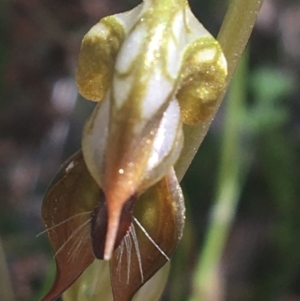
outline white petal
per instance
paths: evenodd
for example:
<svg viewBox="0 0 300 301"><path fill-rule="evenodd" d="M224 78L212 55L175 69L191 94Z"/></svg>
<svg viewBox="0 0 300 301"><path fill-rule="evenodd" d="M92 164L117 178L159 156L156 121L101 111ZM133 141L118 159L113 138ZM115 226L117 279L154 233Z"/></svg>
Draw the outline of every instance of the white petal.
<svg viewBox="0 0 300 301"><path fill-rule="evenodd" d="M182 148L183 142L183 137L182 126L180 118L180 109L178 104L176 100L170 101L170 103L166 111L165 111L154 140L152 151L148 161L147 171L143 182L141 185L142 189L147 188L153 184L166 174L170 168L174 165L178 158L180 154Z"/></svg>
<svg viewBox="0 0 300 301"><path fill-rule="evenodd" d="M104 159L104 152L106 147L108 132L109 117L110 107L110 91L109 91L103 101L98 103L94 110L92 114L89 118L84 128L82 142L82 149L84 158L88 168L91 174L101 188L102 186L102 182Z"/></svg>

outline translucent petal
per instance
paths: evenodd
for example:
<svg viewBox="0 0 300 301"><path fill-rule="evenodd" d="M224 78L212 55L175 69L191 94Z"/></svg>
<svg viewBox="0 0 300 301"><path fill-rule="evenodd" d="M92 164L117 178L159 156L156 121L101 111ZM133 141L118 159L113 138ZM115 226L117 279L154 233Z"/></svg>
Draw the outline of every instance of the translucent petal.
<svg viewBox="0 0 300 301"><path fill-rule="evenodd" d="M227 74L227 65L225 57L219 44L205 28L198 21L188 7L186 14L187 23L190 29L190 33L186 33L188 42L183 53L183 58L180 75L179 87L176 96L179 102L182 114L182 122L192 125L203 122L212 116L216 109L216 103L217 99L225 87L225 83Z"/></svg>
<svg viewBox="0 0 300 301"><path fill-rule="evenodd" d="M159 271L142 286L136 294L133 299L133 301L158 301L163 292L167 281L170 269L170 264L168 261Z"/></svg>
<svg viewBox="0 0 300 301"><path fill-rule="evenodd" d="M110 262L111 270L111 279L115 301L130 301L138 289L158 271L169 259L172 255L182 235L184 220L184 205L182 193L173 169L169 174L147 191L138 199L134 212L134 221L129 232L114 254Z"/></svg>
<svg viewBox="0 0 300 301"><path fill-rule="evenodd" d="M78 152L72 157L61 167L60 171L52 183L45 197L42 207L42 215L53 250L54 250L57 269L55 281L50 291L42 300L47 301L53 300L68 288L93 261L94 257L91 246L90 229L91 212L98 203L104 200L99 188L89 173L84 162L81 152Z"/></svg>
<svg viewBox="0 0 300 301"><path fill-rule="evenodd" d="M166 172L174 165L178 158L180 154L182 148L183 140L182 125L180 119L180 109L178 104L176 100L172 100L167 109L164 113L156 134L155 135L152 148L151 153L148 160L147 170L143 181L140 187L141 192L151 186L166 174Z"/></svg>
<svg viewBox="0 0 300 301"><path fill-rule="evenodd" d="M106 260L110 259L120 228L118 224L121 220L121 214L126 202L134 195L138 194L145 190L163 177L169 170L176 161L180 153L183 138L180 117L180 110L176 100L171 101L165 112L157 114L156 118L147 122L145 127L139 132L135 132L135 119L127 121L120 111L118 116L114 116L110 107L113 102L109 99L110 93L108 93L103 102L98 104L85 126L82 143L84 157L89 170L92 175L104 192L107 204L108 216L107 234L106 236L104 256ZM101 253L95 254L97 258L102 257ZM132 132L132 135L127 134Z"/></svg>
<svg viewBox="0 0 300 301"><path fill-rule="evenodd" d="M83 131L82 144L82 150L86 164L89 170L89 171L100 187L103 187L104 161L104 153L106 148L108 132L108 128L110 117L110 105L111 105L109 97L111 93L107 93L105 99L96 106L92 114L87 121Z"/></svg>
<svg viewBox="0 0 300 301"><path fill-rule="evenodd" d="M107 261L95 260L84 272L77 280L71 288L66 291L63 295L64 301L97 301L101 300L106 301L113 301L113 298L110 281L110 276L109 265Z"/></svg>
<svg viewBox="0 0 300 301"><path fill-rule="evenodd" d="M85 36L82 42L81 49L79 54L78 67L76 77L77 86L81 95L87 99L94 101L99 101L103 99L111 85L116 57L126 35L133 25L135 20L140 12L142 6L139 6L128 12L107 17L100 20L97 24L93 26Z"/></svg>
<svg viewBox="0 0 300 301"><path fill-rule="evenodd" d="M99 301L99 297L101 296L101 300L108 301L114 301L110 281L109 263L106 261L101 261L97 260L92 263L76 281L63 295L63 301ZM161 295L165 287L171 265L167 263L148 281L144 284L134 297L132 301L157 301Z"/></svg>
<svg viewBox="0 0 300 301"><path fill-rule="evenodd" d="M107 17L103 19L90 29L90 30L83 39L79 56L77 73L76 75L76 79L79 91L84 97L90 100L97 101L102 100L111 85L114 67L115 58L124 39L125 35L124 29L123 27L114 16L110 17Z"/></svg>

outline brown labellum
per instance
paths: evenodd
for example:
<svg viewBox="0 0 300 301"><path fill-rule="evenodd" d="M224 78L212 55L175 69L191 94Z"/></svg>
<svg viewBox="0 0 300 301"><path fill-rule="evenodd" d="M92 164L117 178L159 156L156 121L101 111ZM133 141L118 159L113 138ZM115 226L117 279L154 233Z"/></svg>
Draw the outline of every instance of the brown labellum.
<svg viewBox="0 0 300 301"><path fill-rule="evenodd" d="M110 262L112 287L115 301L130 301L139 288L157 272L171 257L182 235L185 217L184 212L185 211L182 193L173 169L163 179L139 197L134 212L133 222L128 233L114 254Z"/></svg>
<svg viewBox="0 0 300 301"><path fill-rule="evenodd" d="M99 203L95 208L92 215L91 224L91 230L92 246L94 254L97 259L103 259L104 255L105 240L107 232L107 225L108 215L106 203ZM115 244L115 250L119 246L124 237L128 233L132 220L133 212L133 208L138 197L134 196L129 199L125 204L122 211L121 216L118 232Z"/></svg>
<svg viewBox="0 0 300 301"><path fill-rule="evenodd" d="M82 153L78 152L67 161L61 168L58 174L53 181L45 197L42 207L42 215L53 250L57 268L55 281L50 291L41 301L47 301L54 300L62 294L81 274L94 260L93 250L91 245L90 230L91 213L97 204L104 203L104 197L98 186L90 175L83 160Z"/></svg>
<svg viewBox="0 0 300 301"><path fill-rule="evenodd" d="M64 164L53 181L45 197L42 208L42 213L48 235L54 250L57 270L54 284L42 301L49 301L54 300L70 287L83 272L95 259L103 259L104 245L107 233L108 212L104 194L90 174L87 168L80 150ZM173 169L166 176L155 185L140 196L132 196L125 204L122 210L113 256L110 262L111 284L115 301L129 301L143 284L149 279L168 261L181 237L184 221L184 207L182 194Z"/></svg>

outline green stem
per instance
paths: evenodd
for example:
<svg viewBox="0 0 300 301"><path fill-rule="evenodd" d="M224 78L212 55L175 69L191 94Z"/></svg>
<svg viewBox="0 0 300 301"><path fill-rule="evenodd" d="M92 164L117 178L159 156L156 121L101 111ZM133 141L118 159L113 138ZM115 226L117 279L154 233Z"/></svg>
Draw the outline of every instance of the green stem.
<svg viewBox="0 0 300 301"><path fill-rule="evenodd" d="M241 101L245 98L243 85L245 66L242 65L240 71L241 75L233 82L225 125L224 137L221 158L221 163L215 202L204 248L202 255L199 259L197 266L193 286L193 293L189 301L216 300L217 296L212 297L212 293L217 291L216 282L219 283L219 265L221 257L228 234L232 224L236 206L240 193L241 185L240 170L242 163L238 153L238 144L240 116L242 112L242 105ZM231 0L230 4L220 31L218 38L227 60L228 68L227 87L230 82L250 36L259 11L264 0ZM177 175L181 180L204 138L214 117L204 126L202 124L195 127L185 126L184 130L185 134L185 143L182 155L176 166ZM226 86L223 92L219 99L216 111L221 103L227 88Z"/></svg>
<svg viewBox="0 0 300 301"><path fill-rule="evenodd" d="M218 289L220 278L220 264L221 258L228 235L232 225L238 200L241 192L242 182L248 168L245 165L245 158L240 144L241 132L243 128L242 119L244 115L244 102L246 98L245 88L245 84L247 61L247 57L244 57L232 82L231 88L229 92L229 101L226 110L224 125L223 141L221 146L220 165L220 169L218 175L215 201L205 242L203 252L199 259L194 278L194 286L192 295L190 301L218 300L220 298L215 296L216 292L220 293L222 289Z"/></svg>
<svg viewBox="0 0 300 301"><path fill-rule="evenodd" d="M10 281L10 277L7 266L4 252L1 239L0 240L0 280L1 278L0 285L0 291L1 297L0 299L4 301L12 301L14 300L14 296L11 283Z"/></svg>
<svg viewBox="0 0 300 301"><path fill-rule="evenodd" d="M257 17L259 11L264 0L231 0L224 20L218 36L218 39L221 45L227 61L228 66L227 87L230 82L243 52L248 41ZM176 172L179 180L181 180L193 159L209 128L214 116L213 116L210 121L205 124L201 124L197 126L192 126L184 125L184 134L185 140L184 147L181 154L182 154L176 165ZM219 98L215 113L216 113L219 106L225 94L227 88L226 86L222 94Z"/></svg>

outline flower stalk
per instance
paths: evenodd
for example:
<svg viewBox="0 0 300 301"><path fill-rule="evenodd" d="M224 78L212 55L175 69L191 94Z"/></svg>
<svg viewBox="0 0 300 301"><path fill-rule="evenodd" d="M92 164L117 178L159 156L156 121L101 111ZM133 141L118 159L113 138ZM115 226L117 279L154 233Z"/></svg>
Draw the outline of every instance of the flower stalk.
<svg viewBox="0 0 300 301"><path fill-rule="evenodd" d="M228 101L224 118L224 127L222 140L218 177L217 176L216 191L214 201L211 212L209 223L203 248L199 257L193 281L193 292L189 301L221 300L222 293L223 295L221 259L226 242L234 219L237 206L244 180L248 172L249 162L245 156L246 150L245 146L246 142L244 137L243 149L240 142L246 130L243 121L243 116L245 116L246 86L248 56L244 55L238 67L230 87L228 95Z"/></svg>
<svg viewBox="0 0 300 301"><path fill-rule="evenodd" d="M199 257L194 277L193 287L193 291L189 300L193 301L197 300L202 301L210 300L212 296L211 293L219 290L215 286L219 283L220 271L220 262L223 250L232 224L236 206L240 192L241 183L242 179L246 172L245 161L238 152L238 148L239 130L242 125L241 115L243 115L243 103L246 97L244 80L246 71L247 59L246 57L241 64L239 71L236 75L229 98L230 102L227 109L227 116L225 123L224 135L218 183L214 207L212 209L211 220L209 224L203 249ZM247 1L241 0L232 0L230 4L219 34L218 39L221 45L227 60L228 68L227 86L229 85L251 33L259 11L263 2L258 0ZM189 139L189 145L193 144L196 149L197 145L201 143L207 131L206 127L205 129L199 129L198 134L195 129L188 131L189 135L185 134L186 139ZM187 156L178 163L179 177L189 165L191 159ZM224 90L224 94L220 95L219 102L221 102L226 90ZM245 169L241 174L242 165Z"/></svg>

